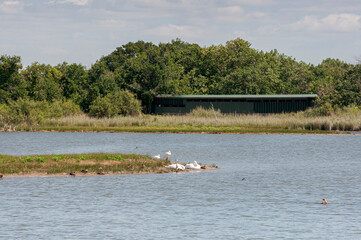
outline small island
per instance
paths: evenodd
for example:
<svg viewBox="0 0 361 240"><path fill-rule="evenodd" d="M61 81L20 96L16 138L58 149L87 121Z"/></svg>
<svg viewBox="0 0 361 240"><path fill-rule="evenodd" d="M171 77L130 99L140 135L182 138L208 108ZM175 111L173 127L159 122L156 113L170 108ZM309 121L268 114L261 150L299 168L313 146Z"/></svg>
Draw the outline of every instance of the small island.
<svg viewBox="0 0 361 240"><path fill-rule="evenodd" d="M146 155L130 154L106 153L92 153L88 154L73 154L51 155L38 155L20 156L0 155L0 177L41 177L46 176L50 177L63 176L69 176L73 177L82 176L108 175L131 174L169 173L177 171L177 169L170 169L165 167L172 163L165 159L154 159ZM202 165L202 170L207 169L217 169L215 165L210 166Z"/></svg>

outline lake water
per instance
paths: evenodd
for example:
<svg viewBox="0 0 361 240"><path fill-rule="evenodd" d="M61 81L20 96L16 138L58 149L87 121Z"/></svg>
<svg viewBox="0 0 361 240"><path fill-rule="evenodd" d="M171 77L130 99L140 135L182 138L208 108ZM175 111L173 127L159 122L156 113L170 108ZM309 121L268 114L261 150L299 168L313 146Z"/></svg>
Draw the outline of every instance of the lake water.
<svg viewBox="0 0 361 240"><path fill-rule="evenodd" d="M0 133L0 153L12 155L105 152L135 153L154 155L172 151L171 161L177 158L181 162L197 161L207 164L217 164L221 169L213 171L161 174L82 177L26 178L5 178L0 181L0 239L361 239L361 136L311 135L243 135L98 133L14 133ZM327 198L328 205L321 205L322 198Z"/></svg>

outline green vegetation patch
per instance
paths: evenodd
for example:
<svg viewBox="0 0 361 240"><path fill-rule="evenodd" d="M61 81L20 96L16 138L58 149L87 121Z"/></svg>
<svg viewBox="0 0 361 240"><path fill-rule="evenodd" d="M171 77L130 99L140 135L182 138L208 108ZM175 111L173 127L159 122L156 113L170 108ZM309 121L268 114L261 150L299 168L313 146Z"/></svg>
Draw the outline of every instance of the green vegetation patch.
<svg viewBox="0 0 361 240"><path fill-rule="evenodd" d="M74 132L121 132L144 133L198 133L221 134L238 134L255 133L253 134L270 133L274 134L278 133L283 134L289 133L287 134L331 134L340 133L337 131L314 127L312 125L308 125L300 128L296 127L271 127L273 126L265 127L250 126L240 127L189 127L191 126L185 127L112 127L114 128L106 127L44 127L39 130L52 131L56 131L65 132L69 131Z"/></svg>
<svg viewBox="0 0 361 240"><path fill-rule="evenodd" d="M52 155L41 155L19 156L0 155L0 174L17 174L21 175L34 174L64 174L75 173L80 175L105 173L104 174L150 173L165 172L164 166L170 163L166 160L156 160L144 155L130 154L106 153L93 153L89 154L74 154ZM86 170L86 173L82 173Z"/></svg>

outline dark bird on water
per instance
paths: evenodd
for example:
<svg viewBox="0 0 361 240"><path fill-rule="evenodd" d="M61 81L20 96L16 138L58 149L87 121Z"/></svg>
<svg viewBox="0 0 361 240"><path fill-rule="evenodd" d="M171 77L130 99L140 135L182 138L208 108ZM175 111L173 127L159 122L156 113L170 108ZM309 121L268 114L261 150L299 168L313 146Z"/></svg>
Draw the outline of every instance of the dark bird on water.
<svg viewBox="0 0 361 240"><path fill-rule="evenodd" d="M3 174L0 174L0 179L4 178L3 177Z"/></svg>

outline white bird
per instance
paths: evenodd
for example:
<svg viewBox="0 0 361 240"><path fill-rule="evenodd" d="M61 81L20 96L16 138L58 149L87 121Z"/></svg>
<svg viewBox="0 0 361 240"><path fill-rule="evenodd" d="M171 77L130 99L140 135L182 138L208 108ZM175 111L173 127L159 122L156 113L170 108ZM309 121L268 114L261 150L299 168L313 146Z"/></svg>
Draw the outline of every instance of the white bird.
<svg viewBox="0 0 361 240"><path fill-rule="evenodd" d="M178 171L179 170L183 170L181 171L185 170L185 166L181 164L178 163L178 160L176 160L176 163L166 166L165 167L169 169L174 169Z"/></svg>
<svg viewBox="0 0 361 240"><path fill-rule="evenodd" d="M195 161L192 163L190 163L186 164L185 168L188 169L192 169L197 170L201 169L201 166Z"/></svg>
<svg viewBox="0 0 361 240"><path fill-rule="evenodd" d="M170 151L166 152L163 158L167 160L169 159L167 158L171 156L171 151L169 150Z"/></svg>
<svg viewBox="0 0 361 240"><path fill-rule="evenodd" d="M152 158L155 159L160 159L160 157L161 159L160 154L156 155Z"/></svg>

